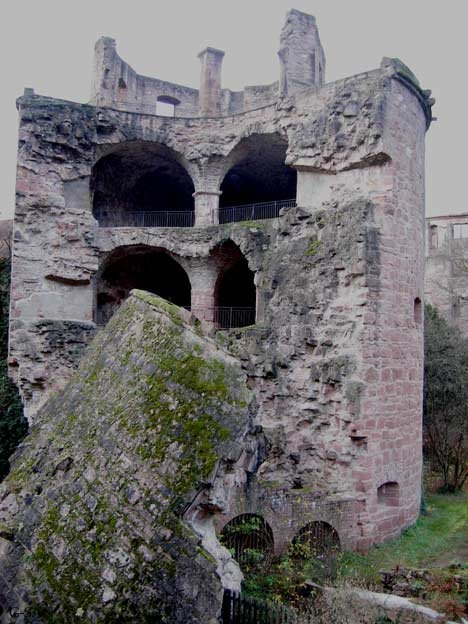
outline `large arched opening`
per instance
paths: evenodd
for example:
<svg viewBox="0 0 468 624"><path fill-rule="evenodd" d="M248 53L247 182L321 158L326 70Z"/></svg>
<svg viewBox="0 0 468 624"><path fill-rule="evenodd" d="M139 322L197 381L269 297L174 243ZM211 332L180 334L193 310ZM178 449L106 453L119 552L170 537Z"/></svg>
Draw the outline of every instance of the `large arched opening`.
<svg viewBox="0 0 468 624"><path fill-rule="evenodd" d="M268 134L262 135L256 134L242 140L234 149L229 157L230 166L221 184L220 208L219 217L220 223L277 217L281 208L295 205L296 196L297 176L295 169L285 164L287 145L287 141L278 134Z"/></svg>
<svg viewBox="0 0 468 624"><path fill-rule="evenodd" d="M93 168L91 178L91 188L93 208L93 214L101 227L173 227L177 226L186 227L192 226L194 222L194 186L191 178L181 163L181 159L172 149L160 144L136 142L121 145L113 151L100 159Z"/></svg>
<svg viewBox="0 0 468 624"><path fill-rule="evenodd" d="M119 306L128 296L132 289L141 289L155 294L180 307L190 308L191 302L191 285L187 274L180 264L164 250L141 245L121 248L113 252L106 260L98 278L97 289L96 322L100 325L105 324Z"/></svg>
<svg viewBox="0 0 468 624"><path fill-rule="evenodd" d="M215 287L214 298L215 305L214 312L214 323L221 328L244 327L254 324L256 320L256 288L254 280L255 274L249 267L246 259L237 245L231 241L226 241L216 247L213 253L219 267L219 272Z"/></svg>

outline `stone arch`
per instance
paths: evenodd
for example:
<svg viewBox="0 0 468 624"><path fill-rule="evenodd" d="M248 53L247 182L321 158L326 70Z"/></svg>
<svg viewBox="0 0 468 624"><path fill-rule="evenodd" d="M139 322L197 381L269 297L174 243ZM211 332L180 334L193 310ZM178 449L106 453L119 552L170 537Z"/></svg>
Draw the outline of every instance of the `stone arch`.
<svg viewBox="0 0 468 624"><path fill-rule="evenodd" d="M194 185L184 158L166 145L151 142L135 141L116 145L99 159L92 168L90 185L93 213L100 226L110 227L117 226L151 227L160 226L192 226L194 219Z"/></svg>
<svg viewBox="0 0 468 624"><path fill-rule="evenodd" d="M185 270L172 254L168 253L166 249L142 245L132 245L117 248L107 256L100 269L96 278L96 307L95 316L97 324L105 324L116 309L127 297L132 289L139 289L151 292L167 300L176 305L189 309L191 304L191 283Z"/></svg>
<svg viewBox="0 0 468 624"><path fill-rule="evenodd" d="M214 323L222 328L241 327L254 324L256 320L257 296L255 281L255 273L249 267L247 260L240 249L233 241L229 239L221 243L214 248L212 253L218 268L218 276L215 283L214 292Z"/></svg>
<svg viewBox="0 0 468 624"><path fill-rule="evenodd" d="M229 549L233 552L233 556L242 568L242 565L250 562L253 551L261 554L263 561L273 556L274 550L274 537L272 528L268 523L261 515L254 513L243 513L233 518L225 524L221 532L221 542Z"/></svg>
<svg viewBox="0 0 468 624"><path fill-rule="evenodd" d="M340 539L337 531L330 523L323 521L313 521L303 526L297 533L293 539L292 544L305 546L304 552L306 556L310 556L321 559L325 559L334 554L338 553L341 547Z"/></svg>
<svg viewBox="0 0 468 624"><path fill-rule="evenodd" d="M238 208L240 218L233 212L232 207L249 206L277 202L295 202L296 197L297 177L296 170L285 164L288 145L287 139L277 132L268 134L253 134L241 140L233 149L227 158L223 171L223 176L220 187L220 222L224 222L254 218L265 218L278 215L266 211L266 208L251 209L251 213L244 215L242 209Z"/></svg>

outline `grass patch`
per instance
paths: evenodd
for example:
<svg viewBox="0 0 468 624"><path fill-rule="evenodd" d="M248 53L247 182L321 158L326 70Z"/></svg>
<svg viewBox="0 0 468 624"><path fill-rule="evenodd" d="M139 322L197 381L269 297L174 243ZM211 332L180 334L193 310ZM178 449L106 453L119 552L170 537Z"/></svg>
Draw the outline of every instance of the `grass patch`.
<svg viewBox="0 0 468 624"><path fill-rule="evenodd" d="M400 538L373 548L365 555L354 553L344 553L341 559L340 569L342 576L359 578L371 583L380 581L379 569L391 569L397 566L411 568L437 568L466 563L468 551L468 494L457 495L432 495L427 498L427 516L421 516L415 525L404 532Z"/></svg>

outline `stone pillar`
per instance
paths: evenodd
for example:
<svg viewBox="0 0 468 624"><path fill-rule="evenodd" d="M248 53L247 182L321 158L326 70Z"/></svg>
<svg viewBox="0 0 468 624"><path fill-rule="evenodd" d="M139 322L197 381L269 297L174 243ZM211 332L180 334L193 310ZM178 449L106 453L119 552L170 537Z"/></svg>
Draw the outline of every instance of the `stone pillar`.
<svg viewBox="0 0 468 624"><path fill-rule="evenodd" d="M217 225L219 222L219 198L222 192L218 191L204 191L200 190L195 192L193 196L195 200L195 227L211 225Z"/></svg>
<svg viewBox="0 0 468 624"><path fill-rule="evenodd" d="M191 307L192 311L199 319L210 322L213 322L214 297L216 281L218 276L218 270L215 264L204 258L202 259L191 259L187 268L192 288L191 295Z"/></svg>
<svg viewBox="0 0 468 624"><path fill-rule="evenodd" d="M199 113L201 117L215 117L220 116L221 110L221 70L224 52L213 48L208 47L198 54L201 61L201 77L199 95Z"/></svg>

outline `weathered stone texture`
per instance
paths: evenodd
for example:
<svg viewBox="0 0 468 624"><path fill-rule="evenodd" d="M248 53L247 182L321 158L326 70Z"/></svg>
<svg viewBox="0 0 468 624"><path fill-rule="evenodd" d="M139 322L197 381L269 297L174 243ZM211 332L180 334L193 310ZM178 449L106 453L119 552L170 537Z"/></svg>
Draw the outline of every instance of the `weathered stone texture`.
<svg viewBox="0 0 468 624"><path fill-rule="evenodd" d="M249 392L239 365L202 333L198 320L155 296L135 291L107 326L96 336L69 385L44 406L30 435L17 453L11 473L0 487L0 622L110 622L159 621L208 624L216 622L224 585L239 589L240 572L227 551L211 537L212 516L203 511L210 501L207 491L216 491L217 510L223 510L223 480L226 469L237 461L243 450L243 438L250 430ZM182 517L189 504L197 520L197 533Z"/></svg>

